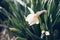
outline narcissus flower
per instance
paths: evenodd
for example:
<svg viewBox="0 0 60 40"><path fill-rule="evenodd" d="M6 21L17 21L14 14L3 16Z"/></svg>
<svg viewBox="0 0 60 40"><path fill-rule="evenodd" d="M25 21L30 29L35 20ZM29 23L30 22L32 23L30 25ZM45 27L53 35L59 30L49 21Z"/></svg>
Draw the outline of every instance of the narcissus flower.
<svg viewBox="0 0 60 40"><path fill-rule="evenodd" d="M43 29L42 34L45 34L46 36L50 35L49 31L44 31Z"/></svg>
<svg viewBox="0 0 60 40"><path fill-rule="evenodd" d="M46 30L45 35L50 35L49 31L47 31Z"/></svg>
<svg viewBox="0 0 60 40"><path fill-rule="evenodd" d="M45 30L44 30L40 33L44 34L45 32Z"/></svg>
<svg viewBox="0 0 60 40"><path fill-rule="evenodd" d="M34 12L31 8L27 7L31 14L29 14L26 18L26 20L31 27L33 24L39 24L39 22L38 17L44 12L48 12L45 10L39 11L35 13Z"/></svg>

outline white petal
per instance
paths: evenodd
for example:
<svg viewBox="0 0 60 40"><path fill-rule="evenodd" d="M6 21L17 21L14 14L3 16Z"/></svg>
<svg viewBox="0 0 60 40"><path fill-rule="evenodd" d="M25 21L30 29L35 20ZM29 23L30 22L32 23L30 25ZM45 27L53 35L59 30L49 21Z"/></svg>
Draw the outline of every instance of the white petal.
<svg viewBox="0 0 60 40"><path fill-rule="evenodd" d="M32 12L34 15L34 12L31 8L27 7L31 14Z"/></svg>
<svg viewBox="0 0 60 40"><path fill-rule="evenodd" d="M39 20L37 18L36 24L39 24Z"/></svg>
<svg viewBox="0 0 60 40"><path fill-rule="evenodd" d="M26 20L31 27L33 24L38 24L39 22L38 17L35 16L35 14L29 14L26 19Z"/></svg>
<svg viewBox="0 0 60 40"><path fill-rule="evenodd" d="M40 15L44 12L48 12L45 10L40 11L36 12L37 15Z"/></svg>
<svg viewBox="0 0 60 40"><path fill-rule="evenodd" d="M26 19L26 21L28 21L32 20L32 19L34 15L35 14L29 14Z"/></svg>
<svg viewBox="0 0 60 40"><path fill-rule="evenodd" d="M47 31L46 30L45 35L50 35L49 31Z"/></svg>
<svg viewBox="0 0 60 40"><path fill-rule="evenodd" d="M31 27L33 24L30 24Z"/></svg>
<svg viewBox="0 0 60 40"><path fill-rule="evenodd" d="M44 34L45 32L45 30L44 30L40 33Z"/></svg>

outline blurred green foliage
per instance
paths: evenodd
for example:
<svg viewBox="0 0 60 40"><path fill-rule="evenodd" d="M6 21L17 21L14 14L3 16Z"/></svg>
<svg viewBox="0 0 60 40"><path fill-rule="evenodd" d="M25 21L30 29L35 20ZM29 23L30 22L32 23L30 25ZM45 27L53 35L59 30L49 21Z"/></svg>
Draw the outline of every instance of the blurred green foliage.
<svg viewBox="0 0 60 40"><path fill-rule="evenodd" d="M9 8L9 10L8 12L5 8L1 7L3 8L0 8L0 13L1 11L3 15L4 14L8 19L7 20L9 21L7 21L9 32L14 34L17 38L17 40L59 40L59 37L58 39L56 38L58 35L58 30L57 32L54 28L56 24L57 25L58 22L60 25L60 1L58 0L19 0L19 2L18 2L15 0L5 0L8 4ZM35 12L40 11L45 9L46 11L47 9L47 13L40 15L39 19L40 23L37 25L29 26L29 25L25 20L25 15L26 17L29 13L30 14L29 10L26 8L29 7L35 11ZM49 36L43 36L45 37L41 38L41 31L43 30L47 30L51 33L50 34ZM55 33L56 31L56 35ZM9 11L10 11L10 12L9 13ZM13 28L15 29L12 29Z"/></svg>

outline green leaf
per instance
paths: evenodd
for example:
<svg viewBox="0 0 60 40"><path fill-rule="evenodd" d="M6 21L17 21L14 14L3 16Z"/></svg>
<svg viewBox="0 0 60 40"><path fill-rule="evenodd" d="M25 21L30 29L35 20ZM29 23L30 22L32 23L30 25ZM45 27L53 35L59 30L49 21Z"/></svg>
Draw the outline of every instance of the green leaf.
<svg viewBox="0 0 60 40"><path fill-rule="evenodd" d="M18 37L15 39L20 40L28 40L26 38Z"/></svg>
<svg viewBox="0 0 60 40"><path fill-rule="evenodd" d="M35 35L27 28L26 27L26 32L30 37L31 35L32 39L36 39L34 38L39 39L39 37Z"/></svg>

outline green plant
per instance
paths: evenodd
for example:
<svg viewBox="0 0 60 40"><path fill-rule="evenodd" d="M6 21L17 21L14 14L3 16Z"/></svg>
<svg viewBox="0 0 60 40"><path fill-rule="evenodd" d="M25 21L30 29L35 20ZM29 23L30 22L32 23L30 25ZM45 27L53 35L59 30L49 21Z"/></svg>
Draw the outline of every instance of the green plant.
<svg viewBox="0 0 60 40"><path fill-rule="evenodd" d="M12 32L16 35L14 36L17 36L17 40L46 40L50 40L50 38L53 40L55 40L53 33L54 34L53 28L54 26L55 25L60 22L60 17L59 19L60 15L60 1L58 2L58 6L56 0L22 0L24 1L20 0L16 1L18 0L6 0L6 1L9 5L9 6L11 13L7 11L3 8L0 8L2 10L0 11L4 13L3 14L7 16L9 21L8 23L9 25L8 26L10 27L8 27L10 31L11 34ZM35 11L35 12L40 11L45 9L46 11L47 9L47 13L45 13L41 15L40 14L39 20L39 24L30 26L29 25L25 20L25 18L29 13L30 15L30 12L27 7L29 7ZM45 31L49 31L50 35L46 36L46 35L40 33L44 30ZM12 25L14 29L11 28ZM41 37L42 35L42 39ZM45 32L44 31L44 33L45 33ZM18 39L18 38L19 38L20 39Z"/></svg>

